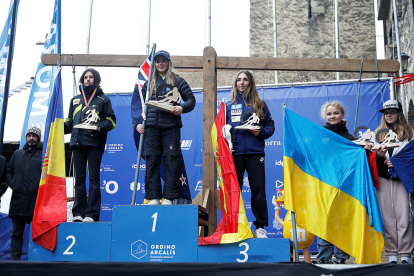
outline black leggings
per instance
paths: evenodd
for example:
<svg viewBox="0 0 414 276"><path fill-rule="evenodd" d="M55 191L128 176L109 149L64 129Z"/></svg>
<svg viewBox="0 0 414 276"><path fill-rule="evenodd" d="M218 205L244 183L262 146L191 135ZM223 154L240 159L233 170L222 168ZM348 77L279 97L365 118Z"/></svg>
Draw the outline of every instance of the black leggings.
<svg viewBox="0 0 414 276"><path fill-rule="evenodd" d="M237 155L233 156L240 188L242 191L243 184L243 180L244 172L247 171L250 189L251 191L251 206L253 214L255 217L256 221L253 222L256 228L262 228L268 225L268 212L266 196L265 191L265 172L264 155L260 154L247 154L245 155Z"/></svg>
<svg viewBox="0 0 414 276"><path fill-rule="evenodd" d="M82 147L73 147L73 153L75 176L75 202L72 210L73 216L90 217L95 221L99 221L101 202L100 179L100 168L103 152L103 150L97 147L80 146ZM88 164L89 178L89 198L87 197L86 188L86 167Z"/></svg>

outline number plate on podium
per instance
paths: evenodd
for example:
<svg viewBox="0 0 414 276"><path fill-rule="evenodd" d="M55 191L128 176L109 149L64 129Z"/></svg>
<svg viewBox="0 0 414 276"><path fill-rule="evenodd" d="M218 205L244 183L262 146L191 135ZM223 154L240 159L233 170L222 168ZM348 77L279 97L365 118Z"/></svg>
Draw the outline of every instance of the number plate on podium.
<svg viewBox="0 0 414 276"><path fill-rule="evenodd" d="M29 254L28 261L110 261L111 222L98 222L96 223L63 223L57 226L57 243L54 250L50 251L37 244L32 241L31 231L30 231Z"/></svg>
<svg viewBox="0 0 414 276"><path fill-rule="evenodd" d="M112 231L112 244L111 261L142 262L197 262L198 210L198 206L189 205L147 206L114 206L113 210Z"/></svg>
<svg viewBox="0 0 414 276"><path fill-rule="evenodd" d="M248 262L290 262L290 239L262 239L252 238L241 242L232 244L208 245L198 246L198 262L210 262L214 263L237 262L241 263Z"/></svg>

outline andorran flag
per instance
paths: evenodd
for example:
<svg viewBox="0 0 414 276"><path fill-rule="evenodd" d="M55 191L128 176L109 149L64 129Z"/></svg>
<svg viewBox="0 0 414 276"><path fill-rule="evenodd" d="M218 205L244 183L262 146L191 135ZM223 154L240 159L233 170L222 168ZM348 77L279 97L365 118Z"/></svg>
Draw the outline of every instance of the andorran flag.
<svg viewBox="0 0 414 276"><path fill-rule="evenodd" d="M317 236L330 242L350 255L354 257L358 264L375 264L380 260L384 244L384 230L366 155L365 150L352 142L316 124L285 108L283 146L285 198L285 208L296 213L296 220L298 225Z"/></svg>
<svg viewBox="0 0 414 276"><path fill-rule="evenodd" d="M42 172L32 225L32 237L33 241L50 250L53 250L56 244L57 234L57 225L67 220L67 216L66 212L67 208L65 169L64 134L63 107L61 80L61 69L58 68L50 103L46 122L46 126L44 138L43 157L43 163Z"/></svg>
<svg viewBox="0 0 414 276"><path fill-rule="evenodd" d="M226 114L226 105L222 102L216 119L211 132L213 147L217 168L217 172L220 190L221 214L221 220L215 232L211 236L198 238L198 244L201 245L231 243L239 242L248 238L254 238L248 223L243 202L235 168L234 161L227 143L223 136L222 129L226 122L225 118Z"/></svg>

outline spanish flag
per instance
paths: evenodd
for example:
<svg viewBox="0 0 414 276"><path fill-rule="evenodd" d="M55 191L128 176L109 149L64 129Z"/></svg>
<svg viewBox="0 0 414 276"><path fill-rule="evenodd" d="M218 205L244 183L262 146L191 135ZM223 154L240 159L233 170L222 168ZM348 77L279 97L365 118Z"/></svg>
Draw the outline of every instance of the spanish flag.
<svg viewBox="0 0 414 276"><path fill-rule="evenodd" d="M374 264L378 262L381 256L384 244L384 230L371 176L365 150L352 142L316 124L285 108L283 145L284 157L285 208L296 213L298 225L310 232L330 242L355 258L358 264Z"/></svg>
<svg viewBox="0 0 414 276"><path fill-rule="evenodd" d="M219 113L212 128L211 133L214 153L217 167L217 171L220 190L221 212L221 219L215 233L207 237L202 237L198 239L198 245L233 243L241 241L250 238L254 238L248 223L235 168L234 161L227 143L223 136L222 129L225 124L226 106L222 101Z"/></svg>
<svg viewBox="0 0 414 276"><path fill-rule="evenodd" d="M46 126L44 138L43 157L43 165L42 172L32 225L32 237L33 241L46 248L52 251L56 245L57 233L57 225L67 220L67 205L65 171L64 131L63 110L61 79L61 70L59 66L55 80L53 92L50 103L46 122Z"/></svg>

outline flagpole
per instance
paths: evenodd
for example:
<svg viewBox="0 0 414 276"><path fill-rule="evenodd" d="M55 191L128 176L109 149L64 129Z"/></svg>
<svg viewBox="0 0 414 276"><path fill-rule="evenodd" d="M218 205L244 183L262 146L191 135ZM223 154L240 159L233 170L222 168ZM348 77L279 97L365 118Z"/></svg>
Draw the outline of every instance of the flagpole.
<svg viewBox="0 0 414 276"><path fill-rule="evenodd" d="M140 134L140 138L138 150L137 164L136 169L134 183L133 193L131 205L135 205L137 188L141 158L143 144L144 136L145 133L141 133L143 134ZM151 60L149 75L147 85L147 90L145 102L148 102L150 94L152 94L150 90L151 79L152 79L153 66L155 58L154 57L156 48L156 44L154 43L152 48L151 55L153 57ZM147 107L148 106L144 105L143 112L146 118L147 112ZM146 120L145 119L142 123L142 126L145 131Z"/></svg>
<svg viewBox="0 0 414 276"><path fill-rule="evenodd" d="M151 0L149 0L148 3L148 26L147 30L146 47L146 54L149 55L150 36L150 30L151 26L150 28L151 22Z"/></svg>
<svg viewBox="0 0 414 276"><path fill-rule="evenodd" d="M294 245L294 250L295 262L299 262L298 249L297 233L296 224L296 217L295 212L291 211L292 223L292 233ZM283 116L283 121L285 116L285 111L286 105L285 103L282 104Z"/></svg>
<svg viewBox="0 0 414 276"><path fill-rule="evenodd" d="M58 0L57 3L57 33L56 31L57 39L57 53L61 54L61 0ZM60 65L60 62L59 63Z"/></svg>
<svg viewBox="0 0 414 276"><path fill-rule="evenodd" d="M13 3L13 7L11 27L11 31L9 43L9 49L7 63L7 70L6 74L5 87L3 97L3 105L1 114L0 139L0 153L4 152L3 151L4 126L6 117L8 100L10 83L11 68L12 58L13 57L14 41L15 26L17 7L17 1L19 0L14 0Z"/></svg>
<svg viewBox="0 0 414 276"><path fill-rule="evenodd" d="M90 0L89 7L89 11L88 26L86 42L85 53L88 54L89 54L90 41L91 29L92 14L93 8L93 0ZM88 67L89 66L86 66L86 70Z"/></svg>

